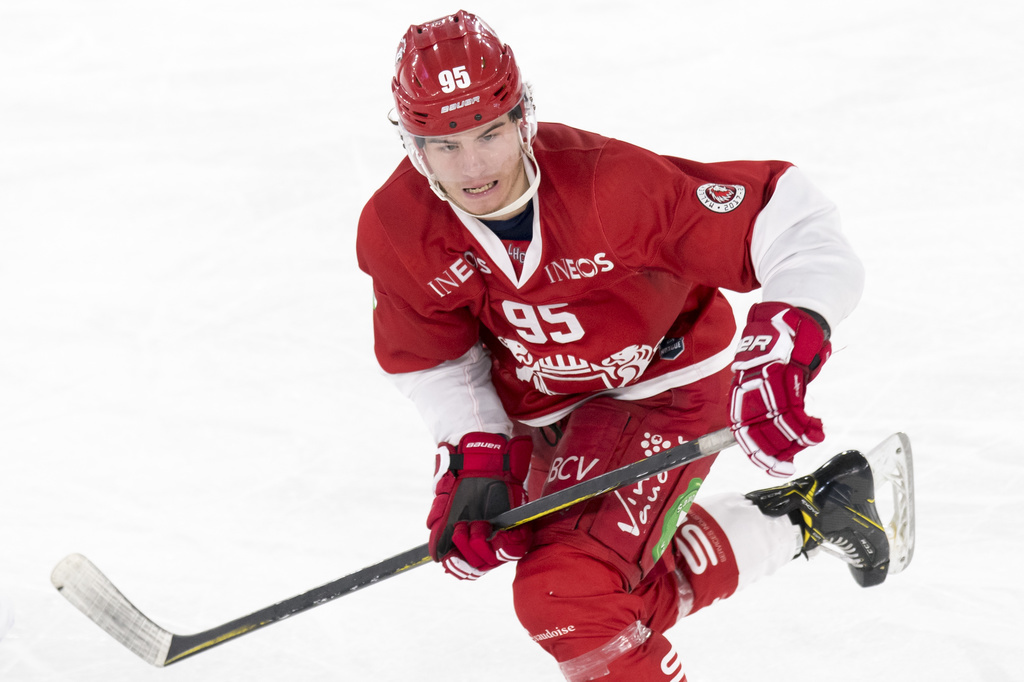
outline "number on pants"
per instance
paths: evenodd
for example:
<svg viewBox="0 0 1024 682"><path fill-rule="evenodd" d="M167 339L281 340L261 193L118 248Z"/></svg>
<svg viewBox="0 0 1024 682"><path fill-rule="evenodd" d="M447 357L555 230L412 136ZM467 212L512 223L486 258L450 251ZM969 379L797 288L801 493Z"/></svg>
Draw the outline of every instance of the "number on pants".
<svg viewBox="0 0 1024 682"><path fill-rule="evenodd" d="M682 542L676 544L694 576L702 574L711 566L717 565L718 559L713 547L703 530L694 524L685 524L678 530L678 537Z"/></svg>
<svg viewBox="0 0 1024 682"><path fill-rule="evenodd" d="M680 682L685 679L681 658L673 646L662 660L661 665L661 669L664 674L668 676L674 676L670 682Z"/></svg>

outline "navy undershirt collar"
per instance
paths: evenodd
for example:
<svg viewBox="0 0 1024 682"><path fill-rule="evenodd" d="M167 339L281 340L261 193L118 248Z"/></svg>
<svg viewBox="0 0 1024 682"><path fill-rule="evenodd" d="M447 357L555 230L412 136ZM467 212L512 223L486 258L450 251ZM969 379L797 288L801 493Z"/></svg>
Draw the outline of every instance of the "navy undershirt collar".
<svg viewBox="0 0 1024 682"><path fill-rule="evenodd" d="M497 235L501 240L528 241L532 239L533 218L534 214L533 202L528 202L524 211L509 219L503 220L482 220L481 222Z"/></svg>

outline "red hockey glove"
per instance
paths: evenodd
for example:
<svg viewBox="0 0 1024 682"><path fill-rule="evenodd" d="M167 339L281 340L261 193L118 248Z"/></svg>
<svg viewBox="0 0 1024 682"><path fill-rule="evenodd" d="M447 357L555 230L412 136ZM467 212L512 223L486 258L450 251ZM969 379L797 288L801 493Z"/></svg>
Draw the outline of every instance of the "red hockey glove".
<svg viewBox="0 0 1024 682"><path fill-rule="evenodd" d="M493 529L487 519L525 503L524 481L529 468L532 446L531 438L521 436L508 440L501 434L474 432L464 436L457 447L444 443L440 445L435 468L435 497L427 521L430 532L428 547L431 557L442 564L447 572L460 579L475 580L502 563L521 559L530 545L531 532L526 525L500 531L491 537Z"/></svg>
<svg viewBox="0 0 1024 682"><path fill-rule="evenodd" d="M794 455L806 447L822 442L824 435L821 421L806 414L804 406L804 388L816 375L831 353L827 332L808 312L777 302L763 302L750 309L732 369L734 373L731 395L731 421L737 442L753 463L776 477L788 477L795 474Z"/></svg>

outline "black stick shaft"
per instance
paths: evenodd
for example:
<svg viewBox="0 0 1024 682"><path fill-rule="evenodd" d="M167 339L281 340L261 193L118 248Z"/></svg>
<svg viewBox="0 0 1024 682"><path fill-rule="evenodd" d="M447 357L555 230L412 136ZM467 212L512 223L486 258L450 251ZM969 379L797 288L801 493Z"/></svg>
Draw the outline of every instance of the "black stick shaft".
<svg viewBox="0 0 1024 682"><path fill-rule="evenodd" d="M242 635L261 628L422 565L430 561L428 546L424 544L356 572L230 622L193 635L173 635L165 666ZM515 527L589 499L716 453L734 443L730 429L722 429L652 456L579 483L501 514L490 521L496 529Z"/></svg>

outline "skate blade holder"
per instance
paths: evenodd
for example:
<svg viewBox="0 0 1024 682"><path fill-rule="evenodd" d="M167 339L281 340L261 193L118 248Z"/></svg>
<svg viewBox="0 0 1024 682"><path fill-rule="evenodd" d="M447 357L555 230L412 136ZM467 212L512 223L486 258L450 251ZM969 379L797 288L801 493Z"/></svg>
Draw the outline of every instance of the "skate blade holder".
<svg viewBox="0 0 1024 682"><path fill-rule="evenodd" d="M915 512L913 462L910 440L905 433L894 433L864 455L871 467L875 483L875 505L889 541L890 549L889 575L898 574L909 565L913 557L915 542Z"/></svg>

